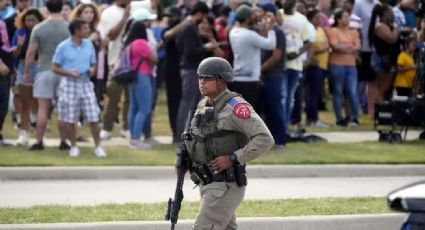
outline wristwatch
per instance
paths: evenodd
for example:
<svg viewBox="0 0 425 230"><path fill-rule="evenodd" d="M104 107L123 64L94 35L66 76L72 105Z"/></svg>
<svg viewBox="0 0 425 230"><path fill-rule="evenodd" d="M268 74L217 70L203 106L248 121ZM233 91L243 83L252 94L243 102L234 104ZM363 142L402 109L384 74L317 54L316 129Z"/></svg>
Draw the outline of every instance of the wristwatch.
<svg viewBox="0 0 425 230"><path fill-rule="evenodd" d="M236 164L237 163L239 163L237 159L237 157L235 153L232 153L229 157L229 158L232 162Z"/></svg>

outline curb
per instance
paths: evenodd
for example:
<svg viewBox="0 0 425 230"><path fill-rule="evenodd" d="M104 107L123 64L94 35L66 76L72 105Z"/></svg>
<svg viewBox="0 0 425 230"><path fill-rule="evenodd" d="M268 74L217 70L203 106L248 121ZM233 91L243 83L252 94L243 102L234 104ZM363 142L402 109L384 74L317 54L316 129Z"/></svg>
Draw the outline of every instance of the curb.
<svg viewBox="0 0 425 230"><path fill-rule="evenodd" d="M260 229L275 230L285 229L298 230L326 229L329 230L338 230L342 229L347 230L399 230L406 215L404 214L380 214L376 215L347 215L325 216L290 217L238 218L237 222L240 230L256 230ZM69 223L47 224L22 224L0 225L0 230L6 229L13 230L38 230L47 229L70 230L134 230L138 229L149 230L161 230L170 229L170 223L165 221L133 221L129 222L105 222L83 223ZM181 220L176 226L176 230L190 229L195 220Z"/></svg>
<svg viewBox="0 0 425 230"><path fill-rule="evenodd" d="M175 179L174 166L98 166L85 167L0 167L0 180L6 181L7 180L86 180L143 179L149 180L160 179ZM425 176L425 165L249 165L247 169L250 178L283 178L288 177L292 178L297 177L380 177L403 176Z"/></svg>
<svg viewBox="0 0 425 230"><path fill-rule="evenodd" d="M348 131L349 130L337 132L338 131L326 132L315 132L305 134L307 135L316 135L321 137L325 139L330 143L357 143L375 141L379 141L379 133L376 131L354 131L356 130ZM128 139L121 137L113 137L106 141L102 141L102 146L128 146ZM163 144L172 144L172 136L154 136L154 138L158 143ZM55 147L59 145L61 139L55 138L45 138L44 141L45 146L50 146ZM417 140L421 132L417 130L409 130L406 137L407 140ZM82 147L83 146L94 147L94 143L92 138L88 137L89 142L79 142L78 146ZM14 145L16 145L16 139L6 139L5 141ZM36 139L32 138L28 141L31 143L34 143Z"/></svg>

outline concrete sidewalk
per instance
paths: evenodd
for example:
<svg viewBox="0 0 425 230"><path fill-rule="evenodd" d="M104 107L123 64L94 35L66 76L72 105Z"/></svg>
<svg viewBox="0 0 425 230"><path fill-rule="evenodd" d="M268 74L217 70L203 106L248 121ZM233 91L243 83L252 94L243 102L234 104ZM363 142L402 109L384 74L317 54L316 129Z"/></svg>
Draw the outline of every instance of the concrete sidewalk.
<svg viewBox="0 0 425 230"><path fill-rule="evenodd" d="M327 132L313 133L309 133L306 135L312 134L317 135L326 139L330 143L353 143L369 141L378 141L379 136L376 131L348 131L344 132ZM128 146L128 140L124 138L120 137L114 137L109 140L101 142L103 146ZM162 144L172 144L172 136L154 136L155 140ZM59 138L50 138L44 140L46 146L59 146ZM420 132L415 130L412 130L407 133L407 140L413 140L418 139ZM78 145L81 146L93 146L94 144L92 139L88 138L89 142L79 142ZM17 140L11 139L6 139L6 142L15 145ZM34 143L36 139L30 139L30 143Z"/></svg>
<svg viewBox="0 0 425 230"><path fill-rule="evenodd" d="M0 181L0 207L30 207L36 205L89 205L137 203L150 203L165 202L174 195L176 180L177 179L116 180L42 180ZM249 178L245 196L246 200L300 199L313 199L330 197L339 198L362 197L385 197L391 192L403 186L420 181L425 181L425 176L413 177L333 177L311 178ZM184 201L200 201L199 189L195 187L193 182L187 179L183 185Z"/></svg>
<svg viewBox="0 0 425 230"><path fill-rule="evenodd" d="M328 216L285 217L241 218L237 219L240 230L284 230L288 229L293 230L342 230L399 230L403 221L407 216L404 214L379 214L377 215L350 215ZM132 221L130 222L106 222L84 223L38 224L12 225L0 225L0 230L44 230L48 229L67 230L137 230L141 229L146 230L166 230L170 229L171 223L164 221ZM180 220L176 226L176 230L190 229L194 220Z"/></svg>
<svg viewBox="0 0 425 230"><path fill-rule="evenodd" d="M175 179L174 166L80 166L70 167L0 167L0 181L17 180L108 180L131 179L145 179L149 180L162 179ZM343 165L248 165L247 169L249 178L277 178L310 177L380 177L403 176L425 176L425 165Z"/></svg>

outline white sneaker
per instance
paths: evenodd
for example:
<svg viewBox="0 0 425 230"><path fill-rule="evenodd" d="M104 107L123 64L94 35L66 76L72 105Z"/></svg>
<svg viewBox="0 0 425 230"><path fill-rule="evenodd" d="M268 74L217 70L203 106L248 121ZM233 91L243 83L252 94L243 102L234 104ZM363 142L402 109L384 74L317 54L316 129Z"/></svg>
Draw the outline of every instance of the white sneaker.
<svg viewBox="0 0 425 230"><path fill-rule="evenodd" d="M129 147L132 149L151 149L152 147L152 145L148 143L142 142L139 140L131 140L129 144Z"/></svg>
<svg viewBox="0 0 425 230"><path fill-rule="evenodd" d="M130 134L129 130L121 130L120 134L121 136L121 137L129 139L130 138Z"/></svg>
<svg viewBox="0 0 425 230"><path fill-rule="evenodd" d="M76 146L72 146L70 150L69 149L69 153L70 157L78 157L80 153L79 148Z"/></svg>
<svg viewBox="0 0 425 230"><path fill-rule="evenodd" d="M105 158L107 155L104 149L100 146L98 146L95 150L95 155L100 158Z"/></svg>
<svg viewBox="0 0 425 230"><path fill-rule="evenodd" d="M160 142L152 137L149 138L144 140L144 144L145 143L149 144L153 146L153 145L157 145L161 143Z"/></svg>
<svg viewBox="0 0 425 230"><path fill-rule="evenodd" d="M314 125L315 127L320 128L329 128L330 126L330 125L320 120L319 120L315 122Z"/></svg>
<svg viewBox="0 0 425 230"><path fill-rule="evenodd" d="M355 122L349 122L348 125L349 128L354 128L359 127L359 124Z"/></svg>
<svg viewBox="0 0 425 230"><path fill-rule="evenodd" d="M110 132L103 130L102 129L99 135L101 140L109 140L110 138L110 134L111 136Z"/></svg>
<svg viewBox="0 0 425 230"><path fill-rule="evenodd" d="M27 146L28 144L28 135L26 131L25 130L21 130L18 138L16 143L17 143L18 146Z"/></svg>

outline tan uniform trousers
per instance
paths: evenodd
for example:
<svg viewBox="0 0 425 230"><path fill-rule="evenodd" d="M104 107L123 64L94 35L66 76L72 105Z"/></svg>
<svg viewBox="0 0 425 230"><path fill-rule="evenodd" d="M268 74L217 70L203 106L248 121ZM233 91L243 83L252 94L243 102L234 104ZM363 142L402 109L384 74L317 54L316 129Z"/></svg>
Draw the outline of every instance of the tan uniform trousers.
<svg viewBox="0 0 425 230"><path fill-rule="evenodd" d="M238 187L236 182L214 182L204 186L200 185L201 200L200 211L192 228L192 230L232 230L237 229L235 211L242 201L245 193L245 187Z"/></svg>

